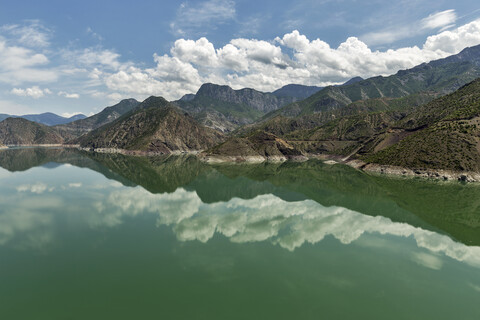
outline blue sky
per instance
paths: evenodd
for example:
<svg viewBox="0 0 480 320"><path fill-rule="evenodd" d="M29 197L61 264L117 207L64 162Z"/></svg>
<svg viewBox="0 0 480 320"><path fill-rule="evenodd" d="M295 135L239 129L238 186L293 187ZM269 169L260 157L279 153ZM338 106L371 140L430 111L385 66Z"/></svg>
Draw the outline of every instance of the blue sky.
<svg viewBox="0 0 480 320"><path fill-rule="evenodd" d="M235 88L250 87L269 92L290 82L311 85L325 85L342 82L354 76L388 75L423 62L457 53L465 47L480 44L480 4L476 1L391 1L268 1L232 0L174 1L64 1L17 1L0 2L0 113L20 114L52 111L60 114L95 113L123 98L134 97L141 100L151 95L161 95L171 100L180 98L183 94L193 92L204 82L227 84Z"/></svg>

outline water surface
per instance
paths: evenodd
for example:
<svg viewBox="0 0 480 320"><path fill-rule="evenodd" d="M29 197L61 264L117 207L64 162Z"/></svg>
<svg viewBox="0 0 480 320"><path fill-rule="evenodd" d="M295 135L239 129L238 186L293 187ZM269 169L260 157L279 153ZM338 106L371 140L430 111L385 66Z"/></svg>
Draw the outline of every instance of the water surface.
<svg viewBox="0 0 480 320"><path fill-rule="evenodd" d="M209 166L191 157L143 158L85 153L62 149L18 149L0 151L0 315L2 319L387 319L480 319L480 189L479 185L412 179L396 179L369 175L341 165L326 165L319 161L274 164Z"/></svg>

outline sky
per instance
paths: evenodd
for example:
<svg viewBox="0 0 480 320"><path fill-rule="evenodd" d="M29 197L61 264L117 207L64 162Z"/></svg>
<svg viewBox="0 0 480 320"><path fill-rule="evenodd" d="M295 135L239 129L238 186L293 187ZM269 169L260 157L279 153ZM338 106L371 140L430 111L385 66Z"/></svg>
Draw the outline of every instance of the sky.
<svg viewBox="0 0 480 320"><path fill-rule="evenodd" d="M169 100L176 100L188 93L195 93L203 83L225 84L237 89L248 87L269 92L291 83L322 86L342 83L357 75L366 78L379 75L387 76L422 63L455 54L467 47L480 44L480 3L476 0L443 1L415 0L386 1L382 0L298 0L294 1L274 0L259 1L245 0L152 1L96 0L73 1L69 0L17 1L0 0L0 113L19 115L46 112L69 116L79 113L91 115L130 96L141 101L151 95L162 96Z"/></svg>

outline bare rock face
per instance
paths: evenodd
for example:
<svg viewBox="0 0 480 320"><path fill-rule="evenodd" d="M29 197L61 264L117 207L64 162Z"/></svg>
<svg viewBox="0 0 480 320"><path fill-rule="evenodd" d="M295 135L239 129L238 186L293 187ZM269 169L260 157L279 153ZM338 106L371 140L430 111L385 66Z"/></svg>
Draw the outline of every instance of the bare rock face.
<svg viewBox="0 0 480 320"><path fill-rule="evenodd" d="M200 151L211 147L222 141L223 135L215 130L201 126L190 116L169 103L165 99L158 97L150 97L142 103L134 110L110 124L100 128L78 139L82 148L140 151L148 153L167 154L178 152L185 152Z"/></svg>
<svg viewBox="0 0 480 320"><path fill-rule="evenodd" d="M269 112L276 110L292 102L299 100L299 98L290 96L277 96L272 93L266 93L247 88L239 90L234 90L228 86L224 86L208 83L201 86L196 95L187 95L175 102L179 107L188 112L196 119L205 126L219 130L223 132L230 132L242 125L253 123Z"/></svg>
<svg viewBox="0 0 480 320"><path fill-rule="evenodd" d="M250 88L246 88L239 90L234 90L228 86L222 86L208 83L201 86L196 95L197 97L206 96L218 100L237 104L241 104L249 106L256 110L266 113L277 109L296 100L291 97L278 97L272 94L258 91Z"/></svg>

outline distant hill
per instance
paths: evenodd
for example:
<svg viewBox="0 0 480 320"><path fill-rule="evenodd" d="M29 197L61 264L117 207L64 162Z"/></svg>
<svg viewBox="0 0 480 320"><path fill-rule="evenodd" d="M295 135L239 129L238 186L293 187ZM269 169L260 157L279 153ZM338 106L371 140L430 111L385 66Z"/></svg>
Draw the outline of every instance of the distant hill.
<svg viewBox="0 0 480 320"><path fill-rule="evenodd" d="M100 112L92 116L72 122L67 124L55 126L55 129L65 135L70 136L74 136L78 137L93 130L111 122L117 119L122 115L138 106L140 102L134 99L126 99L121 101L117 104L104 109Z"/></svg>
<svg viewBox="0 0 480 320"><path fill-rule="evenodd" d="M323 89L323 87L313 86L308 86L296 84L288 84L290 85L283 86L283 87L272 92L272 94L278 97L292 97L298 99L296 100L301 100L305 99Z"/></svg>
<svg viewBox="0 0 480 320"><path fill-rule="evenodd" d="M7 145L25 145L48 144L63 144L65 141L64 137L51 127L21 118L8 118L0 122L0 144Z"/></svg>
<svg viewBox="0 0 480 320"><path fill-rule="evenodd" d="M133 109L111 123L101 127L81 137L77 141L82 147L94 149L103 148L108 148L164 154L168 154L177 151L181 152L203 150L218 144L223 138L222 134L212 129L201 126L197 121L161 97L150 97Z"/></svg>
<svg viewBox="0 0 480 320"><path fill-rule="evenodd" d="M31 121L49 126L59 125L62 124L66 124L77 120L86 118L86 116L82 114L75 115L69 118L63 117L53 113L47 112L48 113L36 114L32 114L19 116L13 115L4 114L0 114L0 122L10 117L17 118L23 118Z"/></svg>

